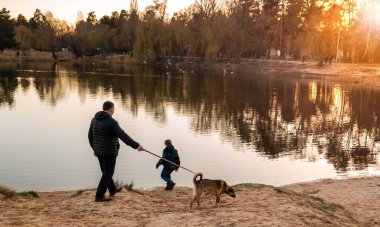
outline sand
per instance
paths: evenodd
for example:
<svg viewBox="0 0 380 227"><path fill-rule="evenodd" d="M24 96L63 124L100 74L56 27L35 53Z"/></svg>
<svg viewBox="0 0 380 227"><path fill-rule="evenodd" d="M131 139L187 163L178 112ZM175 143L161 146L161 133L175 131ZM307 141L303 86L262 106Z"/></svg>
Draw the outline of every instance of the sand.
<svg viewBox="0 0 380 227"><path fill-rule="evenodd" d="M222 196L222 204L218 207L214 207L214 196L204 196L201 201L201 207L190 212L189 205L193 189L186 187L176 187L174 191L164 191L162 187L145 190L128 191L124 190L115 197L114 201L107 203L97 203L93 202L95 191L89 190L77 195L77 191L64 191L39 193L40 198L28 198L20 196L9 199L0 198L0 226L12 226L16 225L25 226L380 226L380 177L342 180L324 180L316 182L296 184L278 188L270 186L257 184L243 184L235 186L237 197L233 198L226 196Z"/></svg>

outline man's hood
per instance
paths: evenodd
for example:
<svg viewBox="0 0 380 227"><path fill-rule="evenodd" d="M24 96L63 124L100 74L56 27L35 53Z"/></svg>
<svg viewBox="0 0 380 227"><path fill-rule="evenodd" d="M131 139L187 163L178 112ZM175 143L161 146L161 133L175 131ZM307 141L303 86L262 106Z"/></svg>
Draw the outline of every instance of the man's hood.
<svg viewBox="0 0 380 227"><path fill-rule="evenodd" d="M95 114L95 118L96 120L100 120L100 121L108 118L112 116L111 115L104 111L100 111Z"/></svg>

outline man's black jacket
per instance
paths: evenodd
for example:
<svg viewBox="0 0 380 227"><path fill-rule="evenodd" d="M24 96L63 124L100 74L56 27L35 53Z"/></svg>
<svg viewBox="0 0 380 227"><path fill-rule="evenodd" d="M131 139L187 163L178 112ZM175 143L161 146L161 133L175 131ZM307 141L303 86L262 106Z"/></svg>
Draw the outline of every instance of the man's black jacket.
<svg viewBox="0 0 380 227"><path fill-rule="evenodd" d="M119 138L126 144L130 146L136 150L140 145L127 135L119 125L117 121L110 116L107 112L103 111L98 111L95 115L91 122L89 130L88 135L89 142L96 155L101 156L117 156L120 146L119 142Z"/></svg>

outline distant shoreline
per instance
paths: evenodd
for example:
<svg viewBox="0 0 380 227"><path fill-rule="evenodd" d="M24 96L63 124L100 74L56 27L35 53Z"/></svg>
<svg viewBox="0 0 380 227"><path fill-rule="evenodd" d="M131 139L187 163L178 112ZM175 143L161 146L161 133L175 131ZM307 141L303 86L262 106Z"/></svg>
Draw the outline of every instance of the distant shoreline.
<svg viewBox="0 0 380 227"><path fill-rule="evenodd" d="M35 197L26 195L5 199L0 197L0 223L7 225L19 225L23 226L34 225L46 226L51 225L74 225L97 226L101 225L114 226L149 226L216 225L232 225L247 226L258 225L305 226L309 225L316 226L374 226L380 224L380 201L375 198L380 198L380 177L368 177L364 178L353 178L342 180L322 180L304 183L293 184L282 187L276 187L258 184L240 184L234 186L237 196L236 200L226 196L222 196L222 204L219 208L213 206L214 200L213 196L204 196L201 202L201 208L190 212L188 210L192 192L190 187L178 187L172 192L163 191L163 187L143 190L124 190L110 203L97 203L93 202L95 190L89 190L44 192Z"/></svg>
<svg viewBox="0 0 380 227"><path fill-rule="evenodd" d="M241 59L240 63L236 64L230 59L214 59L202 60L199 58L191 57L164 59L160 61L151 63L135 59L127 55L96 56L92 57L74 58L73 54L69 52L58 52L58 60L55 60L50 52L44 52L34 51L28 52L28 56L16 57L16 51L10 50L5 50L0 56L0 62L16 62L37 63L41 62L45 63L49 62L83 64L108 64L145 65L150 65L159 66L168 71L181 74L190 74L194 72L214 72L227 75L240 74L238 73L257 75L264 75L287 76L305 79L319 79L333 81L341 81L380 86L380 81L373 81L380 79L380 64L363 64L339 63L325 64L319 67L317 61L307 61L305 62L297 61L258 59Z"/></svg>

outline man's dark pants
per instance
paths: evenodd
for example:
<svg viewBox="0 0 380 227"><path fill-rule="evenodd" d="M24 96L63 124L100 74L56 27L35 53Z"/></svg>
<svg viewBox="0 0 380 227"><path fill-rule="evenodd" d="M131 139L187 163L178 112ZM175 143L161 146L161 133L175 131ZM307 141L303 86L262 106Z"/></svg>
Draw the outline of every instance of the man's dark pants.
<svg viewBox="0 0 380 227"><path fill-rule="evenodd" d="M110 193L112 193L116 192L116 187L114 182L112 178L114 173L116 162L116 157L110 157L98 156L98 158L100 166L102 172L102 176L98 186L96 194L96 198L103 198L107 190L108 189Z"/></svg>

